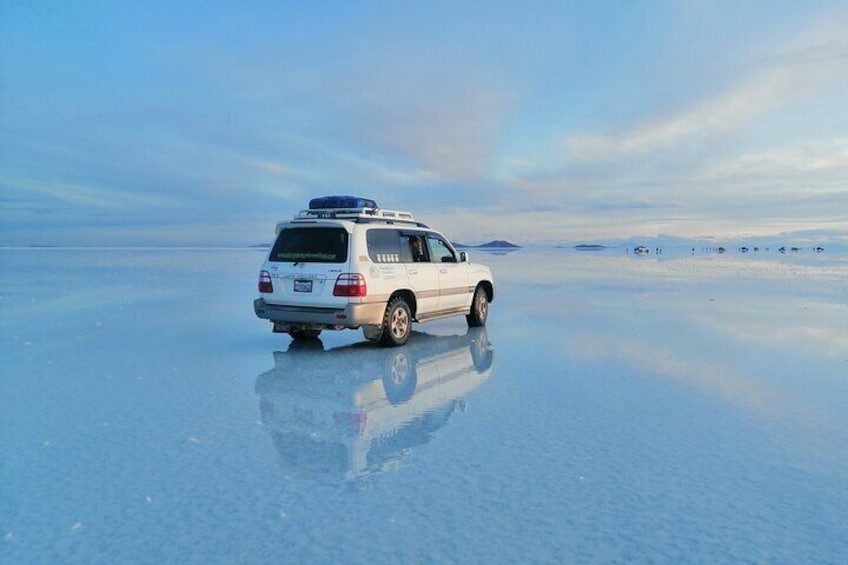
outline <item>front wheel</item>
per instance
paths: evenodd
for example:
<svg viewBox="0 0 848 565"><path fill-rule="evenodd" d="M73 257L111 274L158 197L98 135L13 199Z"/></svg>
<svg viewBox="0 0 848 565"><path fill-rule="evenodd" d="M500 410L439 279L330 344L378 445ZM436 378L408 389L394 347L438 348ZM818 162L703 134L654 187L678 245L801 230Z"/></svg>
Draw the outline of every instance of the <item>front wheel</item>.
<svg viewBox="0 0 848 565"><path fill-rule="evenodd" d="M412 320L411 311L406 301L403 297L399 296L391 300L388 304L383 319L381 341L382 345L387 346L399 346L405 344L408 340L411 333L411 326Z"/></svg>
<svg viewBox="0 0 848 565"><path fill-rule="evenodd" d="M488 313L489 302L487 294L483 287L478 286L475 291L471 306L470 312L466 317L467 323L469 327L480 327L485 326Z"/></svg>

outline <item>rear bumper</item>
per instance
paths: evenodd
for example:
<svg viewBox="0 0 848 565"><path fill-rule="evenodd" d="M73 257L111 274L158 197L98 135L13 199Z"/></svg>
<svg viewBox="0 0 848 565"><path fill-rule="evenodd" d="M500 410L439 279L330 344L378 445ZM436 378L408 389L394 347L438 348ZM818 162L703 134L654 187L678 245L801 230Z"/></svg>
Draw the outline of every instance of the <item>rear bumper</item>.
<svg viewBox="0 0 848 565"><path fill-rule="evenodd" d="M343 308L330 308L297 306L267 303L263 298L259 298L254 301L254 310L257 317L269 320L278 324L291 326L295 328L327 329L355 328L364 325L381 325L385 309L385 303L348 304Z"/></svg>

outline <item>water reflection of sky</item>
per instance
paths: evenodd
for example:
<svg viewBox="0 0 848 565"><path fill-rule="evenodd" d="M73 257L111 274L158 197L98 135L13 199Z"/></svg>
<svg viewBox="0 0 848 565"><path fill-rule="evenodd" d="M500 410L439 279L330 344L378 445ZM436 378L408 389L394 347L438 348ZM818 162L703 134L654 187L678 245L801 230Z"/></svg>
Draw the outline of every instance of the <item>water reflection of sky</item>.
<svg viewBox="0 0 848 565"><path fill-rule="evenodd" d="M420 325L410 347L387 351L362 344L359 332L323 333L317 350L299 351L253 316L250 306L261 255L241 250L7 251L0 252L0 352L5 363L0 382L0 557L2 562L490 562L839 562L848 551L848 318L848 255L724 256L634 257L614 249L596 253L525 249L502 257L471 251L472 259L490 263L497 276L497 293L485 335L467 332L462 318Z"/></svg>
<svg viewBox="0 0 848 565"><path fill-rule="evenodd" d="M521 261L495 263L496 274L508 290L520 293L523 286L531 289L532 301L525 310L555 330L559 349L567 359L584 358L600 361L620 359L644 372L678 381L739 406L773 418L799 418L822 423L824 404L837 412L842 411L820 391L848 375L848 262L845 255L815 257L816 262L797 263L782 257L753 261L745 257L688 257L682 254L674 261L638 260L615 252L589 256L556 252L529 254ZM839 416L831 424L841 423Z"/></svg>

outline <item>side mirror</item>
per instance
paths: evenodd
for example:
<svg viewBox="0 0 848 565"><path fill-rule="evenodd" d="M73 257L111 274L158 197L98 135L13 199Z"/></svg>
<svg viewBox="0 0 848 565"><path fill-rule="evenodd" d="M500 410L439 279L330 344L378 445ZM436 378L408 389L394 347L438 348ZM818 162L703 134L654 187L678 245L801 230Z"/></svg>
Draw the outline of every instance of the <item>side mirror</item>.
<svg viewBox="0 0 848 565"><path fill-rule="evenodd" d="M465 251L460 251L459 254L459 258L460 262L469 262L469 256L467 252Z"/></svg>

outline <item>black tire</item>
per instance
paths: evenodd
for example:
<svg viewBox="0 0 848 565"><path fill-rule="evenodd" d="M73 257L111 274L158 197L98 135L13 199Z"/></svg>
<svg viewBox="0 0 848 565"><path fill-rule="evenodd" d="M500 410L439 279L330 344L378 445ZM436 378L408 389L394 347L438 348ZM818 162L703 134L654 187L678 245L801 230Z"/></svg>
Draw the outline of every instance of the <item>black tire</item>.
<svg viewBox="0 0 848 565"><path fill-rule="evenodd" d="M384 346L399 346L405 344L408 340L411 333L412 316L411 311L405 299L401 295L390 300L385 311L382 325L383 329L381 337L381 344Z"/></svg>
<svg viewBox="0 0 848 565"><path fill-rule="evenodd" d="M417 377L415 364L405 352L401 351L392 355L387 359L382 380L385 394L387 398L392 405L400 404L411 399L416 389L417 383Z"/></svg>
<svg viewBox="0 0 848 565"><path fill-rule="evenodd" d="M469 314L466 317L467 323L469 327L480 327L485 326L488 314L489 305L487 293L482 286L478 286L475 291Z"/></svg>
<svg viewBox="0 0 848 565"><path fill-rule="evenodd" d="M293 340L313 340L318 338L321 333L321 330L290 330L289 334Z"/></svg>

